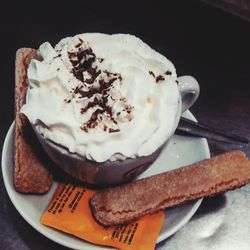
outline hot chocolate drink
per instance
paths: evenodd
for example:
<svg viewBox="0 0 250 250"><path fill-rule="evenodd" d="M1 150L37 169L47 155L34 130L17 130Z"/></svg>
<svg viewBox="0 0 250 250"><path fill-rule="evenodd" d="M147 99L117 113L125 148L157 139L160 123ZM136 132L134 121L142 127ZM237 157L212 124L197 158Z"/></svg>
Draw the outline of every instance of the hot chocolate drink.
<svg viewBox="0 0 250 250"><path fill-rule="evenodd" d="M91 162L99 163L116 162L147 157L158 151L173 134L179 121L181 109L181 96L174 66L168 59L151 48L137 37L126 34L119 34L111 35L96 33L86 33L63 39L53 48L50 43L46 42L41 45L39 49L41 60L32 60L28 69L29 86L26 103L21 110L28 118L37 134L49 143L77 157Z"/></svg>

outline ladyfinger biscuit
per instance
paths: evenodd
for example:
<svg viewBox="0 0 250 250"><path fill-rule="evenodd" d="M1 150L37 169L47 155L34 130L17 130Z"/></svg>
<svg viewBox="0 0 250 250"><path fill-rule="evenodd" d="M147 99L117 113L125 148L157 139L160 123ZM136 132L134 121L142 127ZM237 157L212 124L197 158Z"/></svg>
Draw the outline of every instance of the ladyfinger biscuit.
<svg viewBox="0 0 250 250"><path fill-rule="evenodd" d="M14 184L17 191L25 193L44 193L48 191L52 184L52 177L41 158L41 152L31 127L27 119L24 115L19 113L22 106L25 102L26 92L28 87L27 74L27 68L32 58L38 58L37 52L35 49L27 48L22 48L17 51L16 56L16 71L15 100L15 130L14 153L14 163L15 167L14 172Z"/></svg>
<svg viewBox="0 0 250 250"><path fill-rule="evenodd" d="M124 185L118 187L106 189L95 194L90 201L90 205L94 217L101 225L108 226L126 223L139 217L163 209L175 206L191 200L213 195L233 189L244 185L250 181L250 162L242 151L232 151L191 165L150 177Z"/></svg>

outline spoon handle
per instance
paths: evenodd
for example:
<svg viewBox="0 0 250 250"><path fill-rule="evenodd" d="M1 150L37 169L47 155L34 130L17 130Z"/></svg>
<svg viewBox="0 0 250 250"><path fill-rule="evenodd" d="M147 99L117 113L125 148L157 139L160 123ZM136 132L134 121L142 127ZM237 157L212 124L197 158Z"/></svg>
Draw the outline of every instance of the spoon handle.
<svg viewBox="0 0 250 250"><path fill-rule="evenodd" d="M217 141L228 143L233 143L242 145L246 145L250 142L249 141L248 139L237 135L231 134L226 133L216 128L212 128L206 125L196 122L193 121L183 117L181 117L179 124L177 128L177 132L181 132L183 134L196 136L201 137L203 137Z"/></svg>

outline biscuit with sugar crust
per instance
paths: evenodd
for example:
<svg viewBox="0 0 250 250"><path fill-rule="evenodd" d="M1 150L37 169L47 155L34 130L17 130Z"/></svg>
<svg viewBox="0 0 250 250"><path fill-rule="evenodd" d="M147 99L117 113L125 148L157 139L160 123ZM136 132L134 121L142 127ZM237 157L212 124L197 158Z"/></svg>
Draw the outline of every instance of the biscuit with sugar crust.
<svg viewBox="0 0 250 250"><path fill-rule="evenodd" d="M38 59L37 50L29 48L22 48L17 50L16 54L15 71L15 126L14 149L14 185L16 190L23 193L39 193L37 194L45 193L49 190L52 184L52 175L46 166L43 155L44 154L36 138L27 118L22 114L20 112L21 106L25 103L26 93L28 87L27 70L29 64L32 59Z"/></svg>
<svg viewBox="0 0 250 250"><path fill-rule="evenodd" d="M250 182L250 162L244 153L240 151L232 151L191 165L167 172L153 176L114 188L109 188L95 194L90 201L90 206L94 217L101 225L108 226L126 223L131 221L141 216L148 214L167 208L182 204L185 202L227 191L244 185Z"/></svg>

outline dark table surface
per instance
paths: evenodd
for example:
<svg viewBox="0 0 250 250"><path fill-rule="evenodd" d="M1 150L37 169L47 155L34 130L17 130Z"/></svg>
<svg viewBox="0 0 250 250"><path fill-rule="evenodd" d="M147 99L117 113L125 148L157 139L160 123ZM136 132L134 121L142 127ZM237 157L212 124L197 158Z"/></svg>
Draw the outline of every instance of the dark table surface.
<svg viewBox="0 0 250 250"><path fill-rule="evenodd" d="M201 92L199 99L191 110L199 121L222 130L244 136L250 139L250 23L211 7L202 2L194 1L151 1L143 4L135 1L113 1L94 4L89 1L74 1L59 5L33 1L33 5L25 5L11 1L2 8L1 23L1 75L2 81L0 94L1 126L0 132L1 148L8 129L14 118L14 61L16 49L22 47L31 47L36 48L44 41L50 41L53 45L63 37L85 32L124 33L129 33L137 35L156 50L165 55L175 64L178 75L192 75L199 81ZM196 249L200 250L213 249L250 249L249 235L250 231L250 188L247 186L241 189L211 198L206 198L194 217L174 236L158 245L157 248L173 250L177 249ZM0 210L1 217L0 228L0 249L67 249L47 239L36 231L21 217L12 204L5 189L1 175L0 190L1 205ZM250 146L242 148L238 146L208 141L212 155L234 149L242 149L250 156Z"/></svg>

